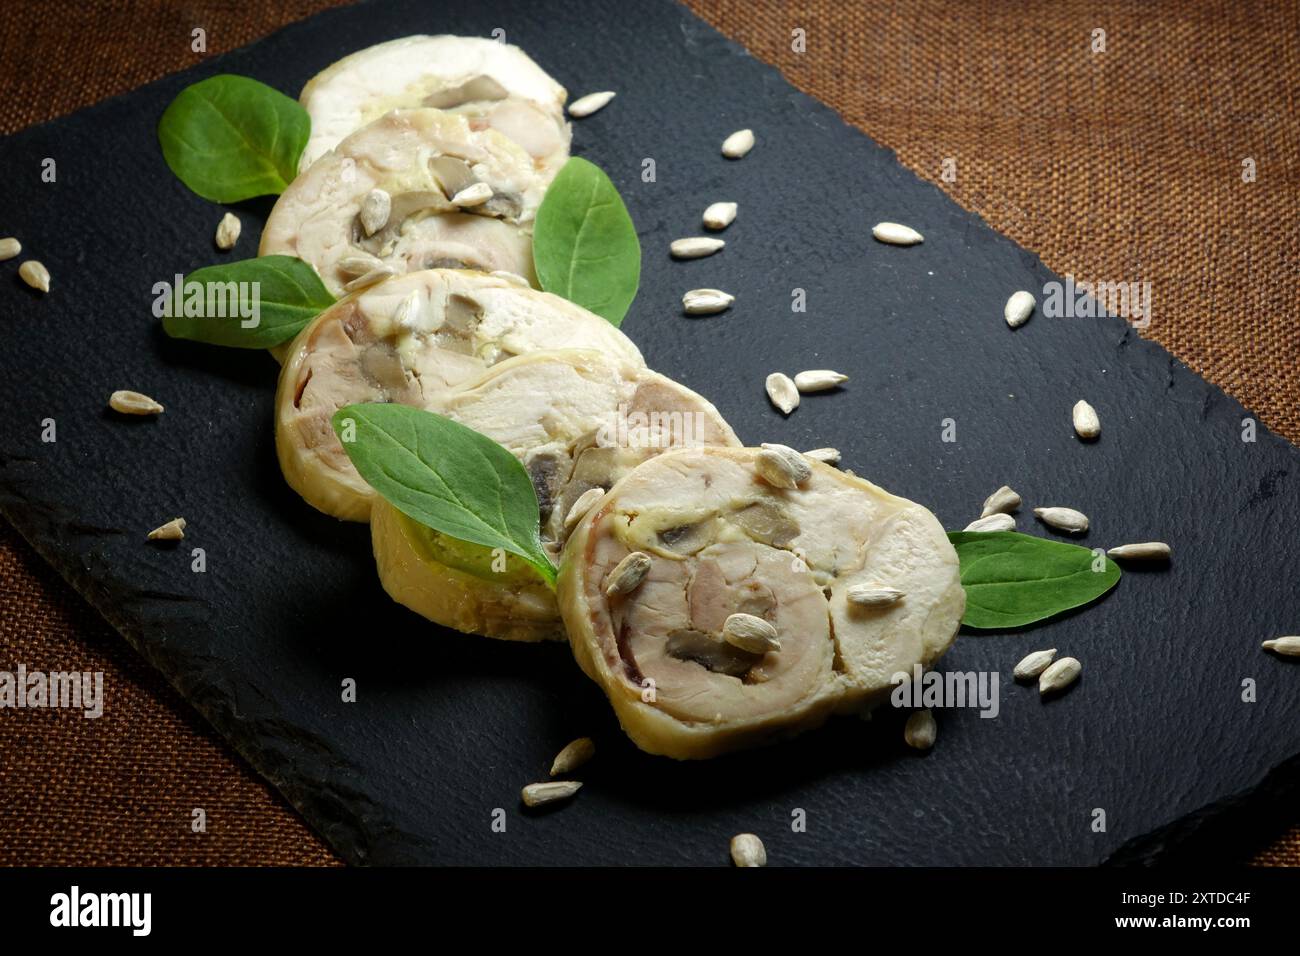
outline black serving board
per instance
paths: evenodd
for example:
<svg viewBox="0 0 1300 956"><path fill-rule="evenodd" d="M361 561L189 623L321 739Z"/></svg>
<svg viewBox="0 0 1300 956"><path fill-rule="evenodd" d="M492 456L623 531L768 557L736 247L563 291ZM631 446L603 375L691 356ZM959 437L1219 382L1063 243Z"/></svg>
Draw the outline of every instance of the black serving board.
<svg viewBox="0 0 1300 956"><path fill-rule="evenodd" d="M1259 650L1261 639L1300 630L1298 450L1261 428L1254 444L1240 440L1247 411L1117 319L1034 319L1013 333L1000 317L1008 294L1056 279L1037 259L901 167L893 156L677 5L589 0L433 4L409 0L331 11L143 89L0 141L6 207L3 228L50 267L54 291L42 298L19 283L15 260L1 267L0 510L350 862L385 864L725 864L731 834L759 832L774 864L1083 864L1215 851L1293 794L1300 749L1300 670ZM251 75L292 95L329 62L370 44L415 32L490 35L500 27L577 95L610 87L620 94L608 109L575 125L575 151L604 167L624 193L646 253L641 292L624 326L654 367L709 395L745 440L843 448L844 466L933 509L948 528L962 528L996 486L1009 482L1026 497L1019 527L1037 533L1030 506L1067 503L1092 516L1088 546L1160 538L1177 551L1168 570L1133 571L1099 604L1027 633L963 634L942 667L1000 673L1000 715L944 711L936 750L920 758L901 745L901 714L840 720L783 746L703 763L679 764L635 751L565 647L506 644L440 630L388 601L375 580L366 529L319 516L281 482L271 440L275 363L266 355L167 340L151 312L154 284L219 259L210 240L222 210L189 193L166 169L154 136L158 115L183 86L220 71ZM599 746L576 801L542 813L524 811L518 790L543 776L560 745L589 733ZM1084 661L1080 684L1052 703L1009 679L1022 654L1047 645ZM810 398L786 421L765 401L767 372L819 367L851 373L842 392ZM669 240L698 232L701 210L721 198L741 205L721 255L685 264L668 259ZM104 410L109 392L126 386L157 396L168 408L158 421L125 421ZM734 291L737 304L718 318L683 318L680 294L703 285ZM1069 408L1082 396L1099 408L1105 431L1094 446L1072 436ZM927 236L918 248L884 247L869 236L877 220L905 221ZM245 226L236 256L253 256L269 200L236 206ZM146 545L144 532L178 514L190 522L181 547ZM752 126L759 145L740 163L719 156L723 136ZM792 289L806 290L807 313L791 312ZM342 703L341 682L357 681L358 701ZM44 158L57 161L57 182L41 181ZM206 572L191 571L193 547L205 549ZM57 442L41 442L43 420L56 421ZM941 441L944 419L956 420L957 442ZM1257 682L1257 702L1241 701L1245 679ZM1093 832L1094 808L1105 810L1106 832ZM806 811L806 833L791 829L796 809ZM645 159L655 160L655 182L642 181Z"/></svg>

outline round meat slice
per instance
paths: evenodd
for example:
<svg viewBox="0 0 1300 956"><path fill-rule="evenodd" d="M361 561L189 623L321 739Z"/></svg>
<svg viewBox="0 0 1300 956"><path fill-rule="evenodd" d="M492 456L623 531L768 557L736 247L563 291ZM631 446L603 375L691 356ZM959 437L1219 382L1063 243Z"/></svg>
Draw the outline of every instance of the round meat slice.
<svg viewBox="0 0 1300 956"><path fill-rule="evenodd" d="M276 396L276 448L285 479L309 504L326 513L347 520L368 520L373 491L357 474L330 425L334 413L345 405L369 402L394 402L430 408L445 391L475 379L496 363L513 356L553 348L591 348L636 368L644 364L637 347L611 323L557 296L533 290L505 278L457 270L428 270L392 278L345 298L318 316L289 344Z"/></svg>
<svg viewBox="0 0 1300 956"><path fill-rule="evenodd" d="M313 265L329 291L337 296L368 282L384 270L396 273L443 267L509 272L534 283L531 248L531 225L547 182L520 146L492 129L474 130L466 117L434 109L392 111L352 134L293 181L276 202L262 235L259 255L293 255ZM452 200L482 183L491 191L490 198L480 201Z"/></svg>
<svg viewBox="0 0 1300 956"><path fill-rule="evenodd" d="M427 407L491 437L521 459L532 479L539 502L542 544L556 557L566 534L564 518L575 497L594 487L608 488L633 467L669 449L693 444L740 445L731 429L708 401L685 387L638 364L614 362L599 353L565 350L535 353L501 362L474 383L444 393ZM429 619L461 631L514 640L564 639L564 632L554 594L533 569L510 556L494 558L488 550L439 535L403 515L381 498L372 508L372 542L381 582L395 600Z"/></svg>
<svg viewBox="0 0 1300 956"><path fill-rule="evenodd" d="M493 128L522 146L549 180L569 156L570 130L563 113L566 91L518 47L478 37L416 35L388 41L351 54L318 73L304 88L299 99L311 117L311 134L298 165L301 172L355 131L394 109L433 107L463 114L475 129Z"/></svg>
<svg viewBox="0 0 1300 956"><path fill-rule="evenodd" d="M704 758L777 739L820 724L832 713L862 710L888 695L895 674L933 663L953 641L965 606L957 556L935 516L922 507L819 462L808 461L809 476L792 489L776 487L758 475L760 449L700 448L669 452L637 466L592 507L567 540L560 565L558 598L573 650L582 669L605 690L627 734L643 750L680 759ZM903 591L903 596L888 606L868 606L849 599L855 586ZM635 551L650 559L645 577L629 589L620 568Z"/></svg>

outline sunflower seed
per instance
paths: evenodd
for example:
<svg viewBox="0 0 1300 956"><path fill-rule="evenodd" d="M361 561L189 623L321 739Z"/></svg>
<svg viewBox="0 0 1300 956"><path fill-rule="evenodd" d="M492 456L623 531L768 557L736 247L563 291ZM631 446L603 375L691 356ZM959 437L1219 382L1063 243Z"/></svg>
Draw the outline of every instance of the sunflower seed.
<svg viewBox="0 0 1300 956"><path fill-rule="evenodd" d="M27 260L21 264L18 271L19 275L28 286L46 293L50 290L50 275L46 267L40 262L36 260Z"/></svg>
<svg viewBox="0 0 1300 956"><path fill-rule="evenodd" d="M606 597L611 597L628 594L639 586L649 572L651 565L651 558L643 552L634 551L622 559L610 573L605 591Z"/></svg>
<svg viewBox="0 0 1300 956"><path fill-rule="evenodd" d="M418 327L420 316L420 307L421 297L418 290L414 290L400 301L393 312L392 319L393 323L397 328L408 332L413 331Z"/></svg>
<svg viewBox="0 0 1300 956"><path fill-rule="evenodd" d="M734 202L719 202L709 205L703 215L703 224L706 229L716 231L724 229L734 221L737 215L738 205Z"/></svg>
<svg viewBox="0 0 1300 956"><path fill-rule="evenodd" d="M149 532L147 536L148 540L183 540L186 523L185 518L175 518Z"/></svg>
<svg viewBox="0 0 1300 956"><path fill-rule="evenodd" d="M1096 411L1087 401L1080 400L1072 408L1072 423L1077 435L1082 439L1089 440L1098 438L1101 428L1099 418Z"/></svg>
<svg viewBox="0 0 1300 956"><path fill-rule="evenodd" d="M222 217L217 227L215 237L215 244L220 250L227 251L235 247L241 232L241 222L234 214L227 212Z"/></svg>
<svg viewBox="0 0 1300 956"><path fill-rule="evenodd" d="M799 393L793 381L786 374L779 372L775 372L767 376L765 383L766 392L772 404L788 416L800 403Z"/></svg>
<svg viewBox="0 0 1300 956"><path fill-rule="evenodd" d="M1034 509L1034 514L1046 524L1054 528L1071 533L1080 533L1086 531L1089 526L1089 521L1086 515L1076 510L1063 507L1045 507Z"/></svg>
<svg viewBox="0 0 1300 956"><path fill-rule="evenodd" d="M1040 696L1061 691L1071 685L1078 677L1081 671L1081 663L1073 657L1066 657L1055 661L1042 671L1039 677L1039 684Z"/></svg>
<svg viewBox="0 0 1300 956"><path fill-rule="evenodd" d="M731 134L724 140L721 150L724 157L731 159L741 159L755 146L755 137L752 129L742 129Z"/></svg>
<svg viewBox="0 0 1300 956"><path fill-rule="evenodd" d="M1285 636L1264 641L1262 647L1284 656L1300 656L1300 636Z"/></svg>
<svg viewBox="0 0 1300 956"><path fill-rule="evenodd" d="M882 222L875 225L872 230L873 237L881 242L896 245L909 246L923 242L923 236L914 229L905 225L889 222Z"/></svg>
<svg viewBox="0 0 1300 956"><path fill-rule="evenodd" d="M484 182L479 182L471 185L457 192L450 200L453 205L462 208L469 208L483 204L492 198L494 194L490 185Z"/></svg>
<svg viewBox="0 0 1300 956"><path fill-rule="evenodd" d="M547 782L529 784L522 789L521 795L524 804L529 807L535 807L570 798L582 787L582 783L578 781L549 781Z"/></svg>
<svg viewBox="0 0 1300 956"><path fill-rule="evenodd" d="M784 445L764 443L757 457L756 468L758 475L769 484L779 488L794 489L811 477L811 468L798 452Z"/></svg>
<svg viewBox="0 0 1300 956"><path fill-rule="evenodd" d="M110 395L109 405L113 410L123 414L134 415L155 415L164 412L164 406L148 396L138 392L127 390L117 390Z"/></svg>
<svg viewBox="0 0 1300 956"><path fill-rule="evenodd" d="M359 218L366 235L370 236L384 227L388 222L391 210L391 195L383 189L374 188L367 193L361 202Z"/></svg>
<svg viewBox="0 0 1300 956"><path fill-rule="evenodd" d="M549 774L553 777L570 773L589 761L595 755L595 744L591 737L584 737L574 740L564 747L554 759Z"/></svg>
<svg viewBox="0 0 1300 956"><path fill-rule="evenodd" d="M769 622L756 616L745 613L733 613L725 620L721 635L725 642L750 653L763 654L780 650L781 645L777 629Z"/></svg>
<svg viewBox="0 0 1300 956"><path fill-rule="evenodd" d="M512 285L523 288L529 288L531 287L527 279L516 273L503 270L495 270L489 273L492 277L504 280Z"/></svg>
<svg viewBox="0 0 1300 956"><path fill-rule="evenodd" d="M730 842L730 853L733 863L738 867L763 867L768 863L765 848L760 838L751 833L742 833L733 837Z"/></svg>
<svg viewBox="0 0 1300 956"><path fill-rule="evenodd" d="M726 244L723 240L710 237L689 237L672 241L670 245L670 254L676 259L692 259L705 257L713 254L722 249Z"/></svg>
<svg viewBox="0 0 1300 956"><path fill-rule="evenodd" d="M1151 560L1156 561L1169 560L1171 556L1171 549L1169 545L1163 542L1144 542L1119 546L1109 549L1107 553L1109 557L1122 560Z"/></svg>
<svg viewBox="0 0 1300 956"><path fill-rule="evenodd" d="M703 315L714 314L724 311L729 308L734 301L735 297L721 290L707 288L692 290L684 294L682 301L685 312L689 315Z"/></svg>
<svg viewBox="0 0 1300 956"><path fill-rule="evenodd" d="M382 264L345 284L344 289L349 292L370 286L397 274L397 270L390 266Z"/></svg>
<svg viewBox="0 0 1300 956"><path fill-rule="evenodd" d="M377 257L366 254L343 257L338 263L337 267L340 273L346 276L361 276L375 269L384 267L382 261Z"/></svg>
<svg viewBox="0 0 1300 956"><path fill-rule="evenodd" d="M963 530L967 532L987 532L1010 531L1015 529L1015 518L1007 513L995 513L980 518L967 525Z"/></svg>
<svg viewBox="0 0 1300 956"><path fill-rule="evenodd" d="M801 393L811 393L834 389L848 380L848 376L832 370L819 369L821 370L808 370L797 373L794 378L794 384Z"/></svg>
<svg viewBox="0 0 1300 956"><path fill-rule="evenodd" d="M20 254L22 249L21 243L16 238L10 237L0 238L0 261L5 261L13 258Z"/></svg>
<svg viewBox="0 0 1300 956"><path fill-rule="evenodd" d="M838 449L831 447L823 447L804 452L802 453L804 457L832 466L838 465L841 460L841 454Z"/></svg>
<svg viewBox="0 0 1300 956"><path fill-rule="evenodd" d="M1015 667L1013 673L1015 680L1029 680L1038 677L1051 663L1055 656L1057 649L1052 647L1051 649L1035 651L1024 657Z"/></svg>
<svg viewBox="0 0 1300 956"><path fill-rule="evenodd" d="M1012 512L1021 505L1021 496L1009 487L1004 485L992 494L985 500L980 518L984 518L994 514Z"/></svg>
<svg viewBox="0 0 1300 956"><path fill-rule="evenodd" d="M606 106L617 94L612 91L603 91L584 95L569 105L568 112L571 117L582 118L589 116Z"/></svg>
<svg viewBox="0 0 1300 956"><path fill-rule="evenodd" d="M1036 301L1031 293L1021 290L1011 294L1004 307L1004 318L1007 324L1013 329L1022 326L1031 316L1036 305Z"/></svg>
<svg viewBox="0 0 1300 956"><path fill-rule="evenodd" d="M880 585L868 584L859 584L849 588L846 593L847 600L856 605L868 607L885 607L893 605L905 596L904 592L893 588Z"/></svg>
<svg viewBox="0 0 1300 956"><path fill-rule="evenodd" d="M603 497L606 489L599 487L593 487L584 492L574 503L566 516L563 523L564 531L570 531L589 512L593 505Z"/></svg>
<svg viewBox="0 0 1300 956"><path fill-rule="evenodd" d="M908 746L918 750L928 750L934 745L937 735L937 725L932 713L928 708L911 713L904 727L904 739Z"/></svg>

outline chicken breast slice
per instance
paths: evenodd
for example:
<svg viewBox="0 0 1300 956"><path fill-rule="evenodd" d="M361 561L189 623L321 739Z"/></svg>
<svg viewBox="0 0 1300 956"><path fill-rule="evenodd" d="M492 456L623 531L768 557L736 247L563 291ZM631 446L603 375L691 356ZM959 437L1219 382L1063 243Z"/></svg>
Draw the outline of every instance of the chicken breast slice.
<svg viewBox="0 0 1300 956"><path fill-rule="evenodd" d="M537 167L549 180L568 157L571 134L563 113L567 92L518 47L479 37L414 35L389 41L350 54L319 73L304 87L299 100L311 117L311 135L299 163L301 173L352 133L391 110L427 107L442 109L464 115L474 129L493 128L528 151Z"/></svg>
<svg viewBox="0 0 1300 956"><path fill-rule="evenodd" d="M541 350L560 348L592 349L632 368L645 365L635 344L609 322L559 297L520 286L510 280L474 272L439 269L400 275L345 298L314 319L289 345L276 392L276 449L285 479L311 506L343 520L368 520L374 492L356 472L332 429L333 414L345 405L368 402L393 402L432 408L446 392L473 380L499 361Z"/></svg>
<svg viewBox="0 0 1300 956"><path fill-rule="evenodd" d="M538 496L542 543L549 553L557 557L566 535L564 518L575 499L591 487L609 488L635 466L667 450L695 444L739 446L736 436L714 407L697 393L637 363L611 361L608 356L588 351L564 350L534 353L504 361L473 382L444 393L427 407L493 438L515 454L527 468ZM393 599L431 620L462 631L513 640L565 639L555 595L532 568L510 556L495 561L488 550L448 538L419 525L380 498L372 507L372 542L380 579Z"/></svg>
<svg viewBox="0 0 1300 956"><path fill-rule="evenodd" d="M434 109L391 111L346 138L292 182L275 204L262 235L259 255L289 254L312 264L331 293L341 296L347 285L374 268L384 267L398 273L443 267L515 273L534 285L530 228L547 183L523 148L492 129L475 130L466 117ZM377 189L387 198L388 216L372 232L362 220L362 204ZM453 197L479 182L492 189L492 197L479 205L455 206Z"/></svg>
<svg viewBox="0 0 1300 956"><path fill-rule="evenodd" d="M682 759L705 758L778 739L821 724L831 713L861 711L887 696L896 674L932 664L954 640L965 605L957 556L936 518L923 507L821 463L809 461L811 477L794 490L777 489L757 476L758 449L695 448L669 452L635 467L576 525L563 550L557 594L573 651L583 671L603 688L629 737L644 751ZM726 619L737 613L758 617L774 626L780 649L757 654L722 639ZM643 582L628 594L606 596L611 573L630 553L649 554L651 567ZM905 596L888 607L865 607L848 601L848 590L861 583L895 588Z"/></svg>

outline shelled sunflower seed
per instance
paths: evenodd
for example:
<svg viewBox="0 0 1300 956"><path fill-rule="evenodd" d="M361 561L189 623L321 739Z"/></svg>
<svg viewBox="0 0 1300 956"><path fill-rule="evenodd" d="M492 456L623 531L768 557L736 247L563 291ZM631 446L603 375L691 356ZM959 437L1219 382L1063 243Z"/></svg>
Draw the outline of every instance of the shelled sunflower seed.
<svg viewBox="0 0 1300 956"><path fill-rule="evenodd" d="M738 867L764 867L768 861L764 845L759 837L751 833L742 833L733 837L730 842L730 853L733 863Z"/></svg>
<svg viewBox="0 0 1300 956"><path fill-rule="evenodd" d="M1086 515L1074 509L1062 507L1043 507L1034 509L1034 514L1044 523L1056 529L1070 533L1081 533L1087 530L1089 526L1089 521Z"/></svg>
<svg viewBox="0 0 1300 956"><path fill-rule="evenodd" d="M925 239L917 230L902 224L890 222L876 223L872 230L873 237L879 241L888 244L906 246L922 243Z"/></svg>
<svg viewBox="0 0 1300 956"><path fill-rule="evenodd" d="M908 746L918 750L928 750L932 748L937 738L937 724L933 715L929 708L911 713L904 727L904 739Z"/></svg>
<svg viewBox="0 0 1300 956"><path fill-rule="evenodd" d="M670 254L676 259L694 259L709 256L721 250L725 245L725 240L709 237L687 237L672 241L670 245Z"/></svg>
<svg viewBox="0 0 1300 956"><path fill-rule="evenodd" d="M237 242L241 233L242 225L238 217L227 211L218 223L215 235L215 243L218 249L225 251L233 249Z"/></svg>
<svg viewBox="0 0 1300 956"><path fill-rule="evenodd" d="M347 283L344 287L349 292L364 288L396 275L397 271L393 267L381 264Z"/></svg>
<svg viewBox="0 0 1300 956"><path fill-rule="evenodd" d="M1040 695L1046 695L1059 692L1071 686L1081 673L1081 663L1073 657L1066 657L1055 661L1042 671L1039 677L1039 685Z"/></svg>
<svg viewBox="0 0 1300 956"><path fill-rule="evenodd" d="M1081 439L1092 440L1099 436L1101 428L1099 418L1095 409L1086 400L1080 400L1072 407L1072 422L1075 432Z"/></svg>
<svg viewBox="0 0 1300 956"><path fill-rule="evenodd" d="M998 513L1009 513L1019 508L1022 502L1021 496L1008 486L1004 485L985 499L980 517L985 518Z"/></svg>
<svg viewBox="0 0 1300 956"><path fill-rule="evenodd" d="M721 290L704 288L692 290L684 294L682 300L684 311L689 315L707 315L719 313L728 309L735 300L734 296Z"/></svg>
<svg viewBox="0 0 1300 956"><path fill-rule="evenodd" d="M610 573L605 591L607 598L627 594L639 587L651 568L651 557L643 552L633 551L622 559Z"/></svg>
<svg viewBox="0 0 1300 956"><path fill-rule="evenodd" d="M748 154L755 144L755 137L752 129L742 129L731 134L723 142L721 149L723 156L730 159L740 159Z"/></svg>
<svg viewBox="0 0 1300 956"><path fill-rule="evenodd" d="M794 489L811 477L811 468L799 453L793 449L780 444L764 443L756 459L756 469L759 477L774 487L786 489Z"/></svg>
<svg viewBox="0 0 1300 956"><path fill-rule="evenodd" d="M966 526L962 531L973 532L987 532L1010 531L1015 529L1015 518L1008 514L999 512L977 519Z"/></svg>
<svg viewBox="0 0 1300 956"><path fill-rule="evenodd" d="M1032 294L1027 291L1021 290L1011 294L1004 307L1004 318L1008 326L1014 329L1024 325L1030 318L1036 305L1036 301Z"/></svg>
<svg viewBox="0 0 1300 956"><path fill-rule="evenodd" d="M848 376L833 370L825 369L804 370L796 374L793 381L797 389L802 393L813 393L833 389L849 380Z"/></svg>
<svg viewBox="0 0 1300 956"><path fill-rule="evenodd" d="M1137 560L1160 561L1169 560L1171 556L1171 547L1165 542L1143 542L1118 546L1109 549L1107 553L1110 558L1121 560Z"/></svg>
<svg viewBox="0 0 1300 956"><path fill-rule="evenodd" d="M771 403L782 412L788 416L799 404L800 400L799 392L793 380L783 373L775 372L767 376L765 383L765 389Z"/></svg>
<svg viewBox="0 0 1300 956"><path fill-rule="evenodd" d="M494 194L490 184L483 182L478 182L464 188L456 193L451 199L451 203L458 208L470 208L481 205L492 199Z"/></svg>
<svg viewBox="0 0 1300 956"><path fill-rule="evenodd" d="M587 763L595 754L595 744L591 737L582 737L574 740L565 746L554 759L550 771L550 776L554 777L570 773Z"/></svg>
<svg viewBox="0 0 1300 956"><path fill-rule="evenodd" d="M761 654L779 651L781 646L778 632L774 625L760 617L745 613L733 613L726 618L722 630L722 638L726 643L750 653Z"/></svg>
<svg viewBox="0 0 1300 956"><path fill-rule="evenodd" d="M574 118L584 118L593 114L607 105L617 94L612 91L602 91L584 95L570 104L568 108L569 115Z"/></svg>
<svg viewBox="0 0 1300 956"><path fill-rule="evenodd" d="M832 466L837 466L841 460L841 452L837 449L833 447L824 447L802 452L804 457Z"/></svg>
<svg viewBox="0 0 1300 956"><path fill-rule="evenodd" d="M391 195L385 190L378 188L373 188L364 197L361 203L359 214L359 219L366 236L370 236L384 227L388 222L391 211Z"/></svg>
<svg viewBox="0 0 1300 956"><path fill-rule="evenodd" d="M36 260L26 260L20 266L18 272L21 279L30 287L47 294L50 289L51 278L48 269L40 262Z"/></svg>
<svg viewBox="0 0 1300 956"><path fill-rule="evenodd" d="M566 531L570 530L584 517L594 504L604 496L606 489L599 487L593 487L584 492L573 504L562 525Z"/></svg>
<svg viewBox="0 0 1300 956"><path fill-rule="evenodd" d="M523 803L529 807L536 807L571 798L582 786L581 781L549 781L530 784L524 787L521 792Z"/></svg>
<svg viewBox="0 0 1300 956"><path fill-rule="evenodd" d="M22 250L22 246L19 240L13 237L0 238L0 261L5 261L14 258L20 254Z"/></svg>
<svg viewBox="0 0 1300 956"><path fill-rule="evenodd" d="M724 229L735 220L738 209L738 204L734 202L716 202L707 207L702 217L704 228L713 231L719 231Z"/></svg>
<svg viewBox="0 0 1300 956"><path fill-rule="evenodd" d="M1300 636L1284 636L1278 638L1267 640L1262 643L1263 648L1284 656L1300 656Z"/></svg>
<svg viewBox="0 0 1300 956"><path fill-rule="evenodd" d="M337 267L342 274L353 277L365 275L371 271L385 267L382 261L377 257L366 254L348 256L339 260Z"/></svg>
<svg viewBox="0 0 1300 956"><path fill-rule="evenodd" d="M147 536L148 540L182 540L187 523L185 519L179 517L169 521L149 532Z"/></svg>
<svg viewBox="0 0 1300 956"><path fill-rule="evenodd" d="M1016 680L1029 680L1039 677L1053 661L1057 652L1057 648L1053 648L1033 652L1025 656L1014 668L1013 675Z"/></svg>
<svg viewBox="0 0 1300 956"><path fill-rule="evenodd" d="M846 600L852 604L865 607L886 607L894 605L905 596L904 592L894 588L876 584L858 584L846 589Z"/></svg>
<svg viewBox="0 0 1300 956"><path fill-rule="evenodd" d="M110 395L109 404L111 409L122 414L143 416L160 414L164 412L164 406L152 398L139 392L128 390L117 390Z"/></svg>

